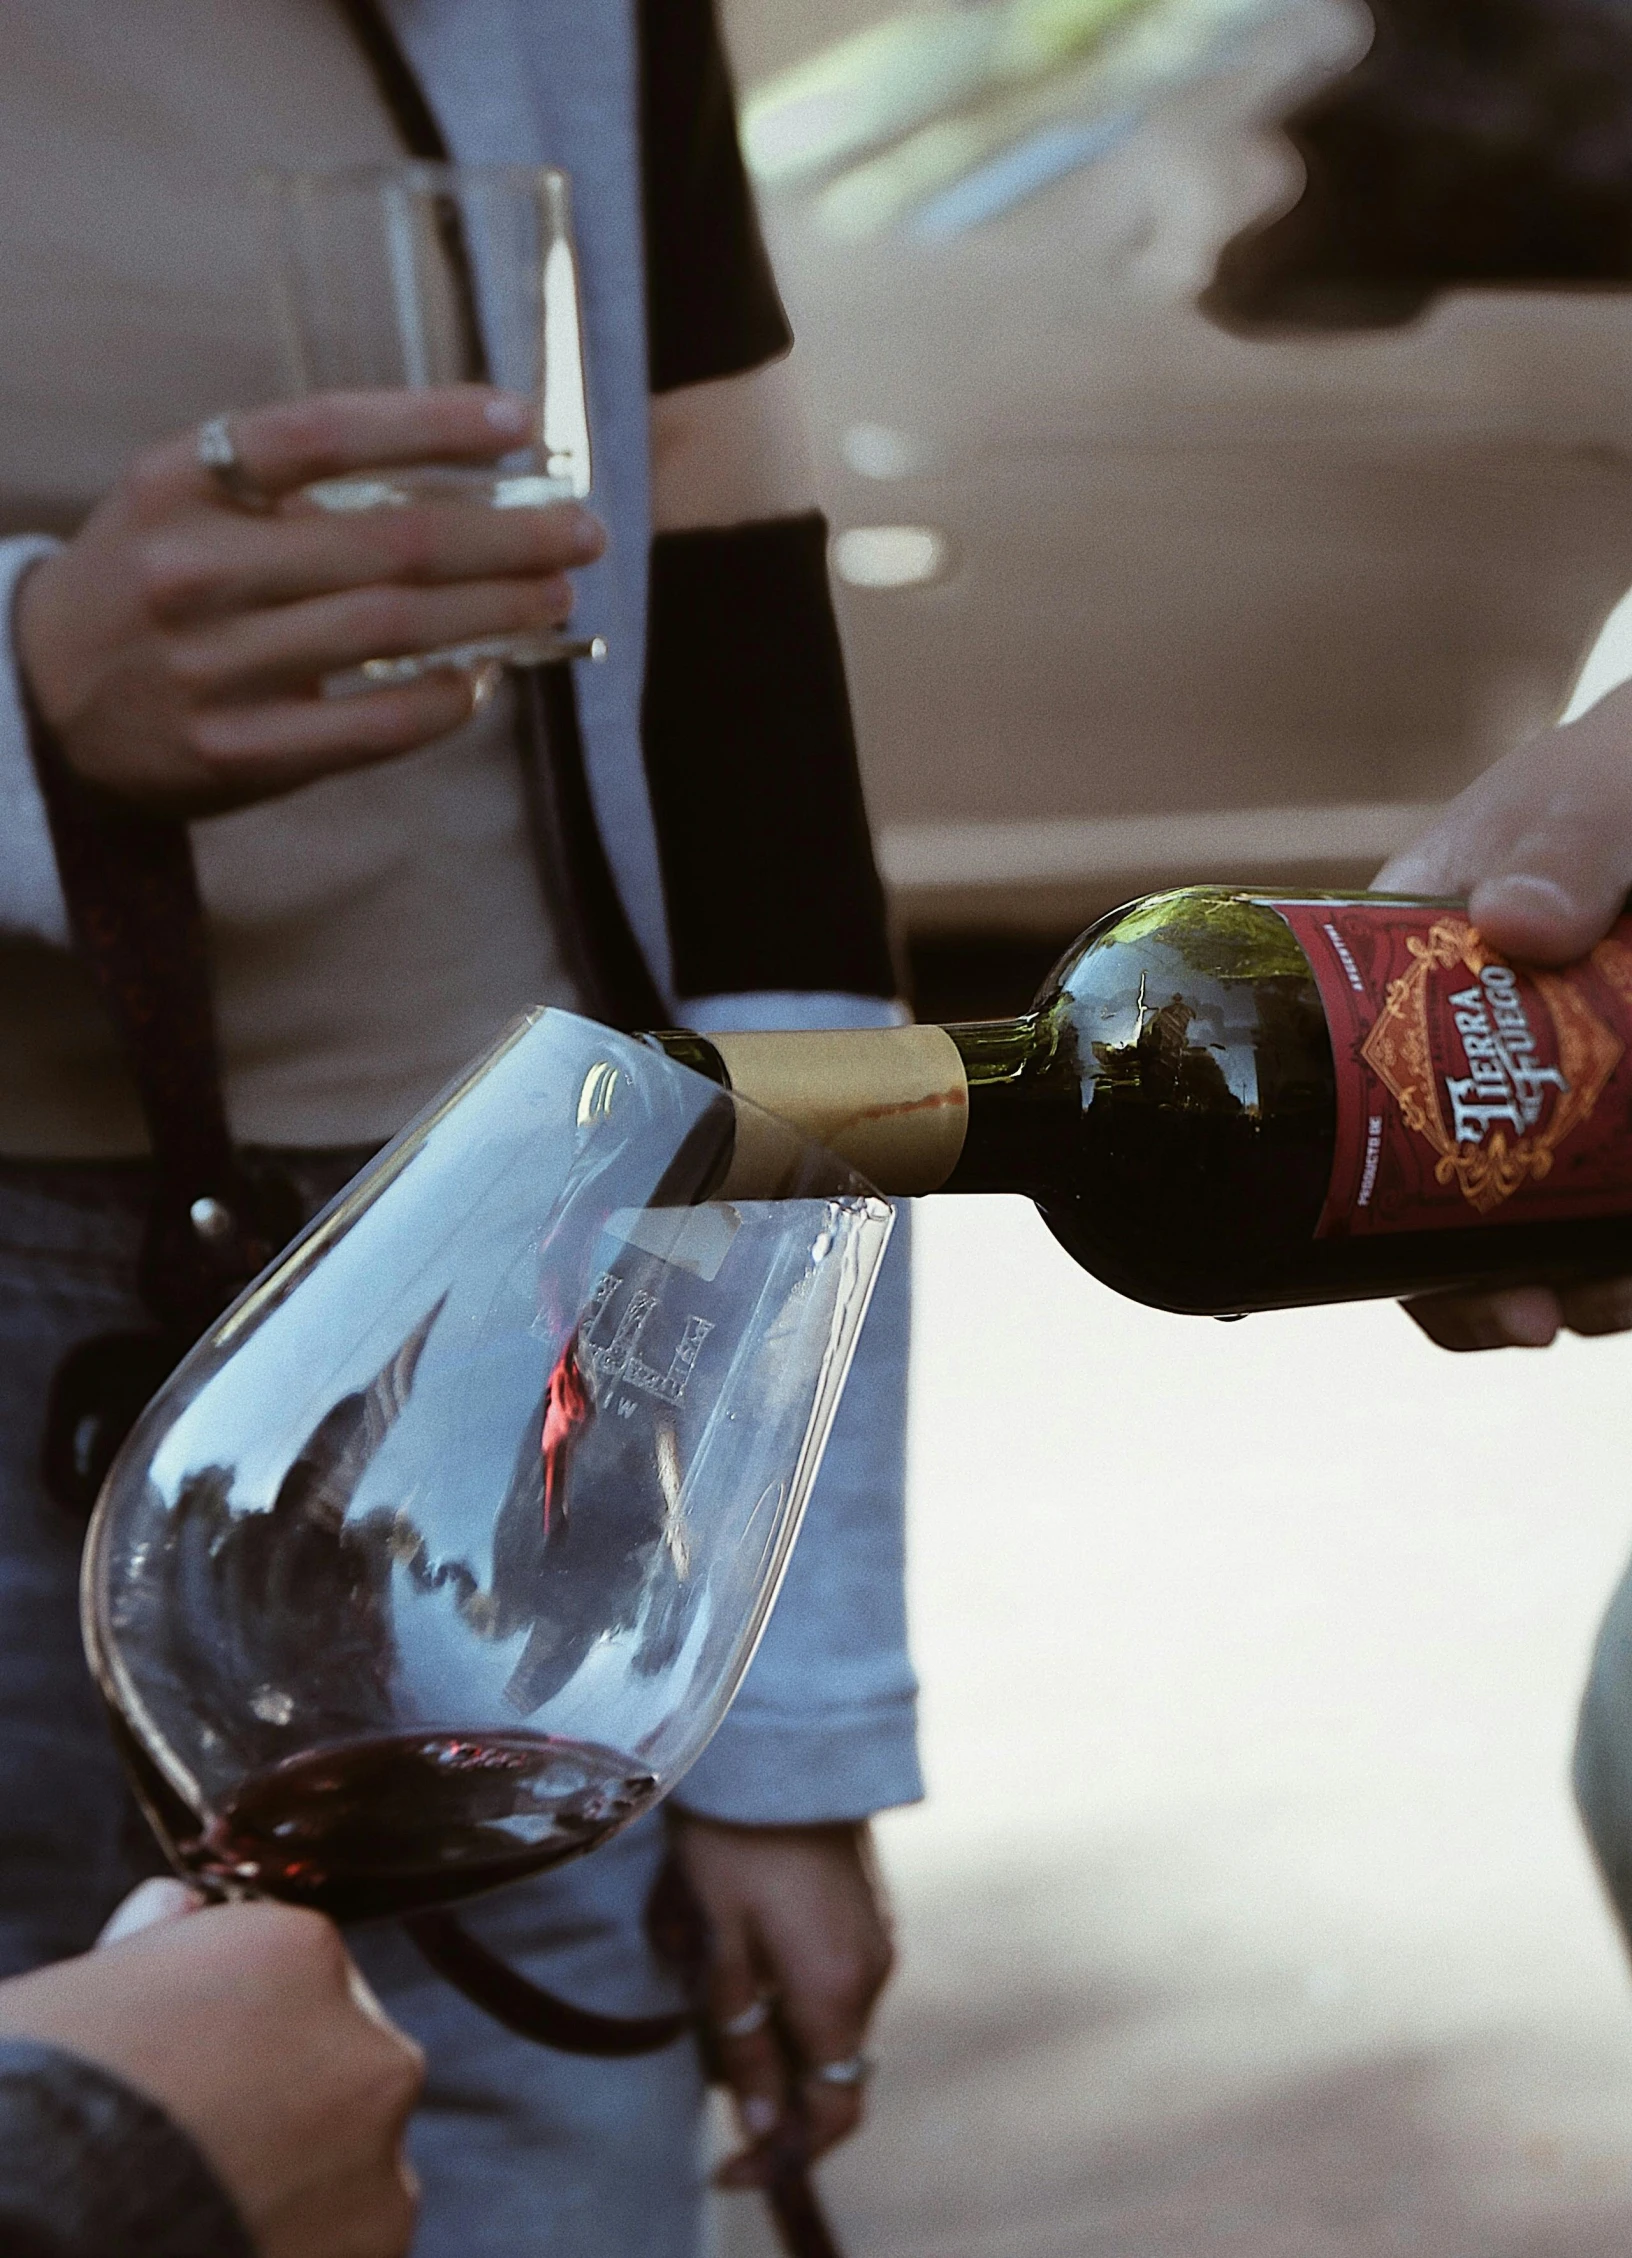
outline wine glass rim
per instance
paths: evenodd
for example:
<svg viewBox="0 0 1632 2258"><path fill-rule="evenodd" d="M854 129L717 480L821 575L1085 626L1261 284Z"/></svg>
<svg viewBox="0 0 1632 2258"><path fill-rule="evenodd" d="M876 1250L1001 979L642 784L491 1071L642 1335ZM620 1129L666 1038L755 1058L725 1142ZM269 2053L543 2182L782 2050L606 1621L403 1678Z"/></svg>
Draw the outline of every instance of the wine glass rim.
<svg viewBox="0 0 1632 2258"><path fill-rule="evenodd" d="M770 1146L800 1152L813 1172L809 1186L799 1194L779 1194L784 1200L792 1198L853 1200L893 1214L898 1203L881 1191L853 1162L799 1124L790 1121L692 1067L656 1043L635 1034L612 1030L602 1023L559 1006L539 1006L518 1017L506 1034L518 1039L533 1027L553 1022L590 1030L597 1045L619 1048L627 1063L649 1069L654 1058L664 1069L717 1095L728 1094L737 1114L759 1124ZM443 1095L449 1100L465 1086L462 1080ZM817 1171L826 1171L827 1182L817 1180Z"/></svg>
<svg viewBox="0 0 1632 2258"><path fill-rule="evenodd" d="M307 192L374 188L393 182L428 191L443 191L461 184L545 188L555 194L570 187L569 176L561 167L504 162L470 164L426 159L408 158L332 166L262 166L254 177L269 187Z"/></svg>

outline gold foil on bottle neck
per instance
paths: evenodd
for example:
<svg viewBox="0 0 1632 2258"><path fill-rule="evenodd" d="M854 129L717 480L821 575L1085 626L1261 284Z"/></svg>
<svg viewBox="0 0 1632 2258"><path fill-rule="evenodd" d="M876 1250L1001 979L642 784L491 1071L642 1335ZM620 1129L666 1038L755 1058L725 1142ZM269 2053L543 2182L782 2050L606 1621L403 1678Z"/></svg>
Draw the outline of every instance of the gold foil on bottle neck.
<svg viewBox="0 0 1632 2258"><path fill-rule="evenodd" d="M937 1190L948 1180L961 1154L967 1129L968 1087L961 1056L944 1028L926 1025L850 1031L716 1034L709 1037L726 1068L734 1092L797 1128L842 1158L884 1193L908 1197ZM752 1119L745 1115L739 1123L739 1154L744 1167L751 1169Z"/></svg>

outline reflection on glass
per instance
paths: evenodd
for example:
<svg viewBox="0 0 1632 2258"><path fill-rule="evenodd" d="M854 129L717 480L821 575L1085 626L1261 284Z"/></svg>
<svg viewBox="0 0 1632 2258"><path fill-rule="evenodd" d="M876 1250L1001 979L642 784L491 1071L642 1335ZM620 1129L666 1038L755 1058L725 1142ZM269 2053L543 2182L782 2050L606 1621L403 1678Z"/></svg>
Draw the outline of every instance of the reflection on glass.
<svg viewBox="0 0 1632 2258"><path fill-rule="evenodd" d="M527 1020L352 1186L197 1349L142 1421L108 1481L86 1558L86 1639L150 1814L180 1868L218 1886L291 1896L348 1917L402 1911L492 1887L593 1847L673 1785L722 1717L769 1612L823 1446L891 1221L888 1205L818 1150L740 1104L654 1051L559 1012Z"/></svg>

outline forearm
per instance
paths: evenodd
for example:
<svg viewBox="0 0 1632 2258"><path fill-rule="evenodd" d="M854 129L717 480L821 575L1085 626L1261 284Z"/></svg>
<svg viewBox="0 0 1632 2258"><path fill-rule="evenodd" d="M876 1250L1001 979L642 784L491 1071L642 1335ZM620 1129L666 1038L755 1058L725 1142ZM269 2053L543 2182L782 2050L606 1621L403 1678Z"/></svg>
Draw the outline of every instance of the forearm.
<svg viewBox="0 0 1632 2258"><path fill-rule="evenodd" d="M813 505L814 481L790 371L783 362L653 401L655 525L645 718L646 758L664 865L677 993L689 1018L712 1027L874 1024L900 1016L881 891L871 849L839 639L827 576L824 523Z"/></svg>
<svg viewBox="0 0 1632 2258"><path fill-rule="evenodd" d="M741 374L657 395L652 402L652 509L655 534L724 527L799 514L817 507L814 467L791 361L783 359Z"/></svg>

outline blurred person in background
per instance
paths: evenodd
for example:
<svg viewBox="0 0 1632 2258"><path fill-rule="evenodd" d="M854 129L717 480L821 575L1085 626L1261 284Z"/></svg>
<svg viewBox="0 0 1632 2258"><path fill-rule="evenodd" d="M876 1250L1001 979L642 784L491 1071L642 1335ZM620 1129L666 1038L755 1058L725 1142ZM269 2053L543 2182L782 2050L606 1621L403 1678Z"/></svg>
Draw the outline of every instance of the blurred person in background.
<svg viewBox="0 0 1632 2258"><path fill-rule="evenodd" d="M1431 298L1446 289L1621 283L1632 277L1627 181L1632 149L1632 18L1621 0L1487 0L1475 11L1456 0L1366 0L1375 30L1364 60L1299 107L1280 127L1304 161L1304 183L1293 207L1242 232L1225 249L1204 305L1233 328L1332 330L1393 325L1420 315Z"/></svg>
<svg viewBox="0 0 1632 2258"><path fill-rule="evenodd" d="M178 841L197 867L228 1113L237 1146L278 1171L308 1214L520 1009L597 1008L610 933L629 1011L707 1026L880 1024L899 1016L811 485L783 359L790 341L746 188L711 1L499 1L162 0L110 12L96 0L18 0L0 18L0 534L0 590L12 631L0 664L0 1380L0 1969L79 1953L152 1855L79 1656L75 1588L81 1529L40 1483L40 1409L65 1361L93 1338L143 1327L136 1262L153 1183L132 1076L69 938L88 905L64 897L64 823ZM866 1820L920 1793L900 1575L906 1307L904 1246L885 1275L776 1618L737 1704L670 1815L470 1913L480 1939L577 2006L647 2016L680 2004L645 1935L644 1908L670 1840L714 1936L707 1998L749 2146L724 2177L752 2185L779 2130L819 2154L860 2122L868 2020L891 1957ZM486 389L320 397L277 408L278 350L248 191L254 168L394 162L429 134L462 161L558 162L573 176L600 512L418 508L324 517L294 499L314 476L430 457L487 460L515 444L523 405ZM518 2040L432 1976L397 1930L357 1940L370 1980L430 2058L413 2151L425 2185L421 2249L472 2258L536 2247L691 2258L702 2223L701 2072L689 2045L629 2061L567 2060ZM446 672L341 701L320 694L336 669L561 620L577 570L580 614L609 640L608 662L541 693ZM533 817L574 761L591 817L575 861L550 863ZM227 408L232 462L211 469L197 434ZM598 927L567 913L600 883Z"/></svg>
<svg viewBox="0 0 1632 2258"><path fill-rule="evenodd" d="M153 1880L125 1901L92 1953L0 1984L0 2244L9 2258L401 2258L411 2237L415 2200L402 2140L422 2079L422 2056L382 2015L329 1922L309 1912L265 1905L200 1908L183 1884Z"/></svg>
<svg viewBox="0 0 1632 2258"><path fill-rule="evenodd" d="M1483 937L1508 956L1543 965L1567 964L1588 953L1624 912L1632 884L1632 667L1622 649L1627 622L1623 605L1588 661L1562 721L1495 764L1379 872L1375 884L1382 889L1465 899ZM1632 1572L1630 1567L1613 1597L1595 1646L1582 1706L1574 1769L1577 1800L1622 1929L1632 1944ZM1632 1278L1553 1286L1544 1282L1485 1295L1434 1294L1405 1305L1434 1342L1457 1351L1547 1347L1564 1329L1591 1337L1632 1330Z"/></svg>

